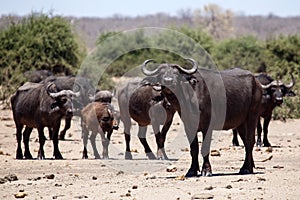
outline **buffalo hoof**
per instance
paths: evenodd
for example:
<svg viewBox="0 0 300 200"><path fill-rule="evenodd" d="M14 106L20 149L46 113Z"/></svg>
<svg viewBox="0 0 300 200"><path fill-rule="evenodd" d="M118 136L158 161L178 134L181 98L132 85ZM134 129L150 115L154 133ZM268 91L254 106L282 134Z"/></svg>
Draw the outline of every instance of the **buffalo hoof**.
<svg viewBox="0 0 300 200"><path fill-rule="evenodd" d="M59 152L58 154L54 155L54 158L59 160L60 158L60 160L64 158L62 156Z"/></svg>
<svg viewBox="0 0 300 200"><path fill-rule="evenodd" d="M107 156L103 156L103 160L108 160L110 158Z"/></svg>
<svg viewBox="0 0 300 200"><path fill-rule="evenodd" d="M127 151L125 153L125 159L128 160L132 160L133 158L131 152Z"/></svg>
<svg viewBox="0 0 300 200"><path fill-rule="evenodd" d="M39 150L37 158L40 160L46 159L45 158L44 152L42 152Z"/></svg>
<svg viewBox="0 0 300 200"><path fill-rule="evenodd" d="M65 140L65 135L60 134L59 136L59 140Z"/></svg>
<svg viewBox="0 0 300 200"><path fill-rule="evenodd" d="M156 158L156 156L152 153L154 152L148 152L150 153L146 153L146 154L148 158L148 159L153 160L157 159Z"/></svg>
<svg viewBox="0 0 300 200"><path fill-rule="evenodd" d="M18 150L16 154L16 159L23 159L23 155L22 151L20 151Z"/></svg>
<svg viewBox="0 0 300 200"><path fill-rule="evenodd" d="M263 143L265 148L266 147L271 147L271 143L270 145L269 141L265 141Z"/></svg>
<svg viewBox="0 0 300 200"><path fill-rule="evenodd" d="M196 170L189 169L190 170L186 173L185 177L187 178L192 177L197 177L198 175L198 171Z"/></svg>
<svg viewBox="0 0 300 200"><path fill-rule="evenodd" d="M202 170L201 175L205 177L208 177L212 176L212 172L209 170Z"/></svg>
<svg viewBox="0 0 300 200"><path fill-rule="evenodd" d="M246 169L240 169L239 174L244 175L251 174L254 172L252 170Z"/></svg>
<svg viewBox="0 0 300 200"><path fill-rule="evenodd" d="M25 154L25 159L33 159L32 155L29 153L30 154Z"/></svg>

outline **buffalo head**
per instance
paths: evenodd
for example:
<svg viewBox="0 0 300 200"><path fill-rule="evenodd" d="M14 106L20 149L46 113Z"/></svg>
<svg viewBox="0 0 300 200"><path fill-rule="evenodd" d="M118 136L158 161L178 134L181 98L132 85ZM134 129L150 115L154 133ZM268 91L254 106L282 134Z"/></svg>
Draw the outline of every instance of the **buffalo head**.
<svg viewBox="0 0 300 200"><path fill-rule="evenodd" d="M73 114L73 110L72 97L77 97L79 96L79 92L74 92L71 90L65 90L57 91L57 89L54 83L52 82L48 84L46 88L47 94L55 101L50 106L51 111L49 112L61 111L65 113L67 115L71 115Z"/></svg>
<svg viewBox="0 0 300 200"><path fill-rule="evenodd" d="M287 84L288 85L284 84L281 80L274 80L268 84L264 85L265 84L261 84L263 89L265 90L265 97L266 95L268 99L269 98L278 106L280 106L283 102L283 97L286 96L295 96L295 94L292 90L291 92L292 87L295 85L295 80L292 74L291 75L291 79L292 79L291 83Z"/></svg>
<svg viewBox="0 0 300 200"><path fill-rule="evenodd" d="M190 58L189 58L185 60L187 60L193 64L193 67L190 69L185 69L182 67L176 64L162 64L155 69L151 71L147 69L146 70L146 66L149 62L153 62L155 60L150 59L145 61L142 65L142 72L147 76L151 76L158 75L158 79L157 81L161 83L163 85L168 87L173 86L174 86L180 82L184 75L190 75L194 74L197 70L198 69L198 65L196 61Z"/></svg>

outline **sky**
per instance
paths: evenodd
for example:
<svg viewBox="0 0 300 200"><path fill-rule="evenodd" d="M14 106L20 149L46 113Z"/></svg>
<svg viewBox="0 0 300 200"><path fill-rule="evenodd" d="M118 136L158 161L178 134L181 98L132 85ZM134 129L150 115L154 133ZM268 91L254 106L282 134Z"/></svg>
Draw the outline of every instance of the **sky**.
<svg viewBox="0 0 300 200"><path fill-rule="evenodd" d="M249 0L245 1L241 0L167 0L108 0L104 1L98 0L0 0L0 15L5 15L12 14L21 16L30 14L33 11L47 13L51 11L56 15L82 17L110 17L116 15L135 17L136 16L142 16L150 14L155 14L161 12L176 16L180 10L184 10L191 9L189 10L202 9L204 5L211 4L217 4L222 8L232 10L235 14L250 15L267 15L271 14L283 17L292 16L300 16L300 1L292 0Z"/></svg>

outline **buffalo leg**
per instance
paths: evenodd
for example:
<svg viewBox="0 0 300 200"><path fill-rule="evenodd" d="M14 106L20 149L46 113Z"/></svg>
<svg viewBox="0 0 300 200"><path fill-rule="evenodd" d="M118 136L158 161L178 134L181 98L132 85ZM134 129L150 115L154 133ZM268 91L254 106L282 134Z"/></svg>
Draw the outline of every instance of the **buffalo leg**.
<svg viewBox="0 0 300 200"><path fill-rule="evenodd" d="M110 142L110 138L112 133L112 131L109 131L107 134L107 138L106 138L104 133L100 133L102 141L103 151L103 159L107 159L109 158L108 153L108 147Z"/></svg>
<svg viewBox="0 0 300 200"><path fill-rule="evenodd" d="M149 159L156 159L156 158L151 149L146 139L146 135L147 127L145 126L146 127L139 126L138 137L144 148L144 150L146 154Z"/></svg>
<svg viewBox="0 0 300 200"><path fill-rule="evenodd" d="M231 130L233 131L233 137L232 142L233 146L239 146L238 135L237 129L235 128Z"/></svg>
<svg viewBox="0 0 300 200"><path fill-rule="evenodd" d="M156 140L158 148L158 150L157 155L158 159L163 159L161 158L168 159L167 154L166 154L164 146L166 138L167 133L172 123L173 119L173 114L172 116L168 116L170 117L166 118L171 120L167 120L163 126L163 127L160 133L162 135L156 134L155 137L156 135ZM159 129L159 126L158 127Z"/></svg>
<svg viewBox="0 0 300 200"><path fill-rule="evenodd" d="M240 170L240 174L248 174L253 173L254 164L253 155L252 153L255 141L255 136L256 120L248 120L248 123L246 124L242 124L242 125L238 127L238 132L239 132L244 144L245 148L245 160L243 165L241 169Z"/></svg>
<svg viewBox="0 0 300 200"><path fill-rule="evenodd" d="M257 125L257 139L256 146L261 147L262 146L262 142L261 138L262 128L261 123L259 118Z"/></svg>
<svg viewBox="0 0 300 200"><path fill-rule="evenodd" d="M209 131L203 131L203 141L201 149L201 153L203 157L203 163L201 173L202 176L210 176L212 175L212 171L211 166L209 159L210 149L212 134L212 130L207 130Z"/></svg>
<svg viewBox="0 0 300 200"><path fill-rule="evenodd" d="M17 144L16 159L23 159L23 154L21 145L22 139L22 132L23 126L22 124L18 125L20 124L17 125L16 123L16 128L17 132L16 134Z"/></svg>
<svg viewBox="0 0 300 200"><path fill-rule="evenodd" d="M264 119L263 129L264 135L263 139L263 143L265 147L270 147L271 145L268 140L268 128L271 118L271 116L269 116Z"/></svg>
<svg viewBox="0 0 300 200"><path fill-rule="evenodd" d="M33 158L30 152L29 146L29 142L31 131L32 133L33 128L30 128L26 126L24 131L23 133L24 139L24 143L25 151L24 153L25 159L31 159Z"/></svg>
<svg viewBox="0 0 300 200"><path fill-rule="evenodd" d="M96 159L100 159L100 156L97 149L96 144L96 139L97 133L96 132L92 132L91 136L90 137L91 146L92 146L95 158Z"/></svg>
<svg viewBox="0 0 300 200"><path fill-rule="evenodd" d="M132 156L130 146L131 134L130 136L131 121L130 117L129 117L126 115L121 115L121 118L123 122L124 126L124 134L126 146L125 155L125 159L127 160L131 160L132 158Z"/></svg>
<svg viewBox="0 0 300 200"><path fill-rule="evenodd" d="M57 126L53 128L53 143L54 151L53 155L55 159L63 159L63 158L59 150L58 141L58 135L60 124L60 120L58 124L57 122Z"/></svg>
<svg viewBox="0 0 300 200"><path fill-rule="evenodd" d="M44 151L43 146L44 148L45 141L44 130L43 132L44 127L38 127L39 145L40 144L39 150L38 153L38 159L44 159L45 157Z"/></svg>
<svg viewBox="0 0 300 200"><path fill-rule="evenodd" d="M88 131L85 126L82 125L82 132L83 144L84 148L83 150L83 154L82 158L84 159L88 159L87 149L88 135Z"/></svg>
<svg viewBox="0 0 300 200"><path fill-rule="evenodd" d="M193 140L190 144L190 154L192 158L192 161L191 166L186 175L184 176L189 177L197 176L198 171L200 171L199 164L198 156L199 154L199 148L198 139L197 135L195 135Z"/></svg>
<svg viewBox="0 0 300 200"><path fill-rule="evenodd" d="M65 120L65 125L64 129L60 132L59 139L61 140L65 140L65 135L67 130L70 129L71 125L71 119L73 118L70 117L66 117Z"/></svg>
<svg viewBox="0 0 300 200"><path fill-rule="evenodd" d="M130 142L131 138L130 134L129 134L125 132L124 133L126 145L125 158L127 161L128 159L131 160L132 158L132 156L130 148Z"/></svg>

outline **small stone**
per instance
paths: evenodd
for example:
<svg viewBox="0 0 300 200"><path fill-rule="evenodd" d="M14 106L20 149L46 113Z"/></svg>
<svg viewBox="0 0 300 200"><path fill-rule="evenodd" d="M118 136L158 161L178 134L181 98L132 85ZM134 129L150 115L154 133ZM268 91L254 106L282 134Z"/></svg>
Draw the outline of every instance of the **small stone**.
<svg viewBox="0 0 300 200"><path fill-rule="evenodd" d="M130 152L137 153L139 153L137 149L131 149Z"/></svg>
<svg viewBox="0 0 300 200"><path fill-rule="evenodd" d="M205 187L204 190L212 190L214 188L211 186L207 186L209 187Z"/></svg>
<svg viewBox="0 0 300 200"><path fill-rule="evenodd" d="M206 193L201 193L203 194L196 194L192 196L192 200L197 199L213 199L214 197L214 195Z"/></svg>
<svg viewBox="0 0 300 200"><path fill-rule="evenodd" d="M180 175L182 176L178 176L174 179L176 180L179 180L184 181L185 179L185 175Z"/></svg>
<svg viewBox="0 0 300 200"><path fill-rule="evenodd" d="M45 178L48 179L54 179L55 175L53 174L48 174L50 175L45 175Z"/></svg>
<svg viewBox="0 0 300 200"><path fill-rule="evenodd" d="M3 178L9 181L17 181L18 179L16 175L14 174L10 174L6 176Z"/></svg>
<svg viewBox="0 0 300 200"><path fill-rule="evenodd" d="M227 185L226 188L227 189L231 189L234 188L230 185Z"/></svg>
<svg viewBox="0 0 300 200"><path fill-rule="evenodd" d="M23 192L19 192L13 196L15 196L15 198L25 198L27 195L27 193Z"/></svg>
<svg viewBox="0 0 300 200"><path fill-rule="evenodd" d="M117 175L121 175L124 174L124 171L119 171L118 170Z"/></svg>
<svg viewBox="0 0 300 200"><path fill-rule="evenodd" d="M187 148L182 148L181 151L186 152L190 151L189 150L189 148L185 147Z"/></svg>
<svg viewBox="0 0 300 200"><path fill-rule="evenodd" d="M94 176L93 175L92 180L97 180L97 178L98 177Z"/></svg>
<svg viewBox="0 0 300 200"><path fill-rule="evenodd" d="M4 178L0 178L0 184L3 184L7 182L8 181Z"/></svg>
<svg viewBox="0 0 300 200"><path fill-rule="evenodd" d="M133 189L137 189L139 187L137 185L133 185L132 188Z"/></svg>
<svg viewBox="0 0 300 200"><path fill-rule="evenodd" d="M177 171L177 167L173 165L171 165L167 167L166 171L169 172L176 172Z"/></svg>
<svg viewBox="0 0 300 200"><path fill-rule="evenodd" d="M280 165L276 165L274 166L273 167L273 168L280 169L284 168L285 167Z"/></svg>
<svg viewBox="0 0 300 200"><path fill-rule="evenodd" d="M266 150L266 152L270 153L274 150L273 149L272 147L268 147Z"/></svg>
<svg viewBox="0 0 300 200"><path fill-rule="evenodd" d="M211 156L221 156L220 151L216 150L211 150Z"/></svg>
<svg viewBox="0 0 300 200"><path fill-rule="evenodd" d="M258 180L261 181L266 181L266 179L261 177L258 177Z"/></svg>

